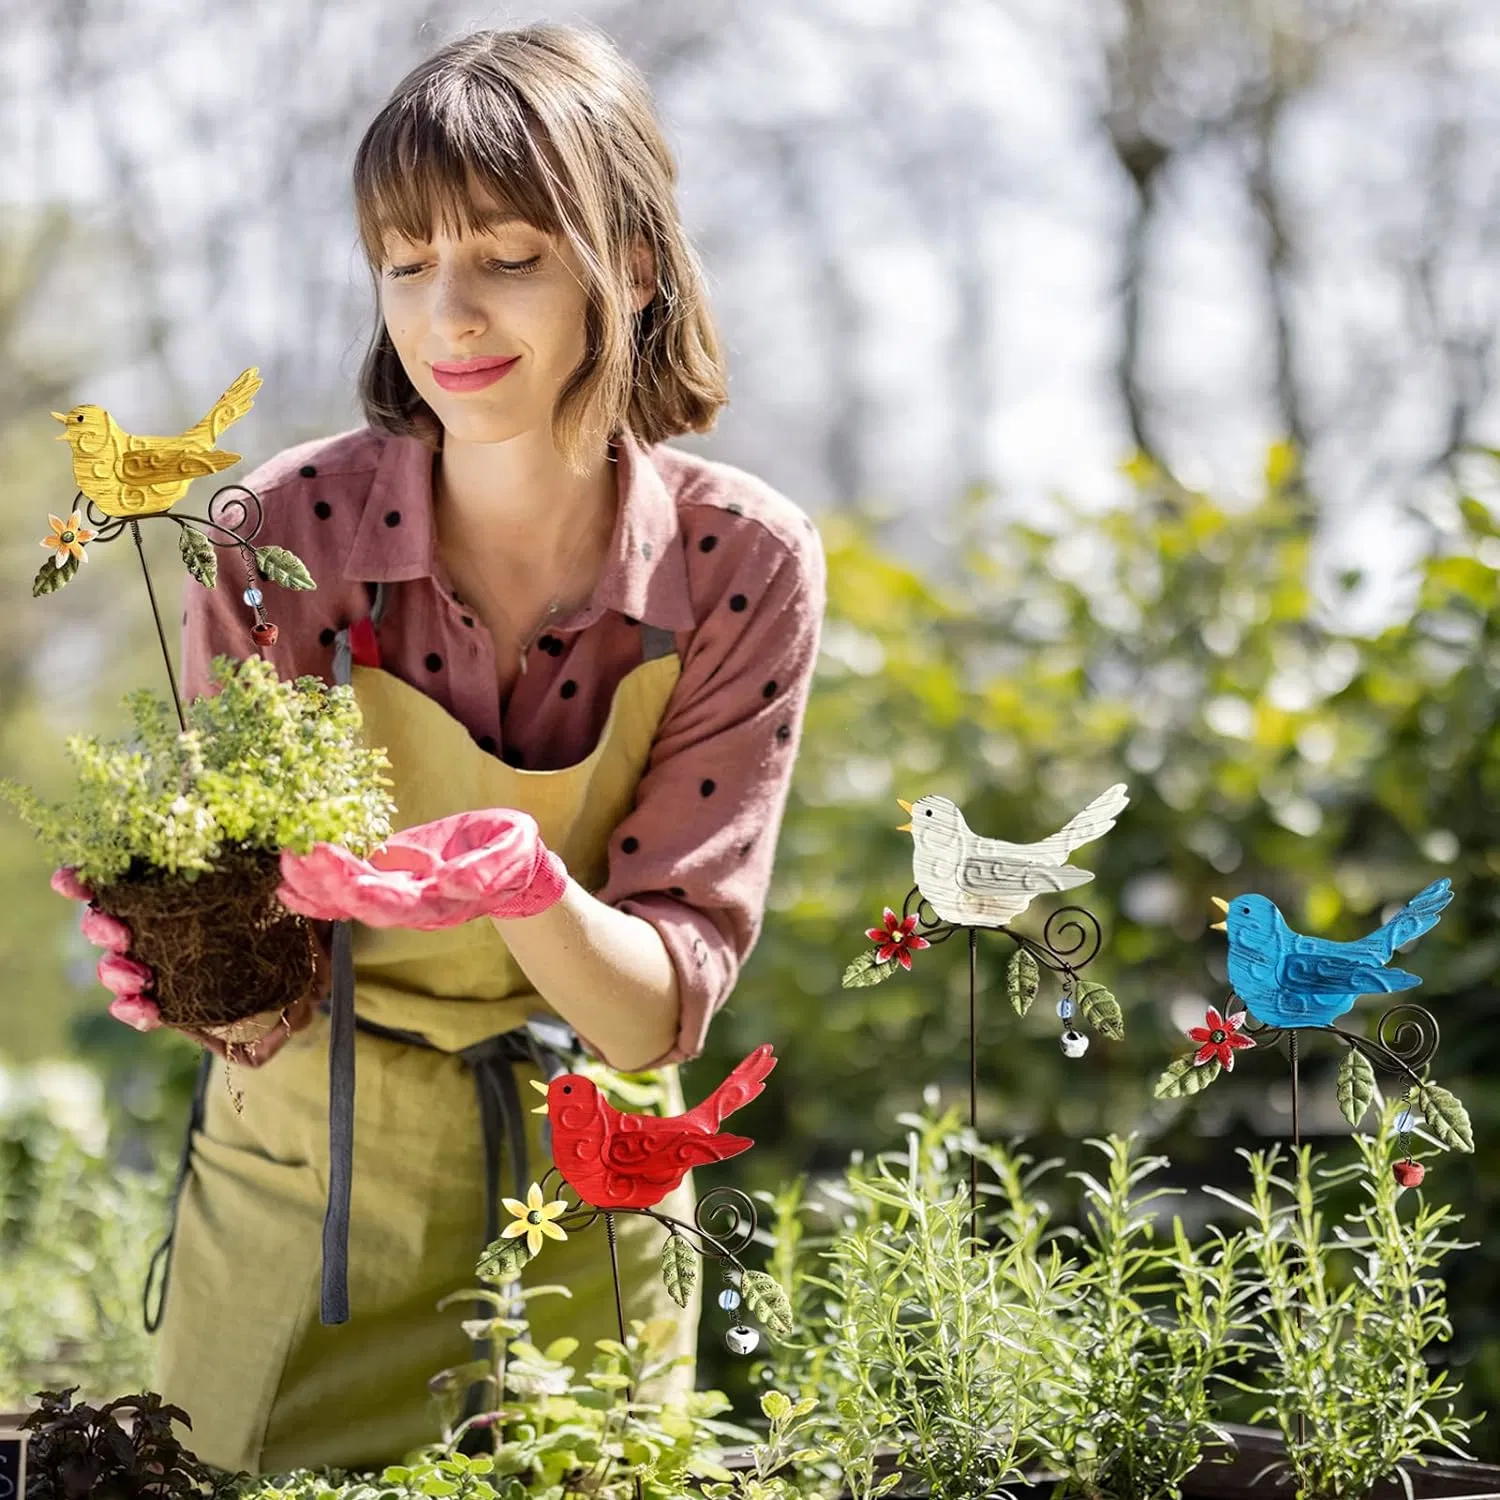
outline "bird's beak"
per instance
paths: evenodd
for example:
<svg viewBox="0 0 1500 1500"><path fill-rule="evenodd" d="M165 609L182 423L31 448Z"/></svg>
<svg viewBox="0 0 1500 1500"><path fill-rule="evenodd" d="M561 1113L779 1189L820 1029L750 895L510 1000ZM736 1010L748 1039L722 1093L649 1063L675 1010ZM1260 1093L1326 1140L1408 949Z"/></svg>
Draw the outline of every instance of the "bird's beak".
<svg viewBox="0 0 1500 1500"><path fill-rule="evenodd" d="M1229 904L1221 898L1213 897L1211 899L1216 908L1227 916ZM1227 921L1211 924L1211 930L1227 931Z"/></svg>
<svg viewBox="0 0 1500 1500"><path fill-rule="evenodd" d="M66 425L67 421L67 415L53 411L49 413L55 420ZM56 440L66 440L67 436L66 431L58 434Z"/></svg>
<svg viewBox="0 0 1500 1500"><path fill-rule="evenodd" d="M533 1114L543 1115L548 1113L548 1106L545 1101L548 1095L548 1086L537 1079L532 1079L528 1082L536 1091L543 1095L544 1101L541 1105L531 1110Z"/></svg>
<svg viewBox="0 0 1500 1500"><path fill-rule="evenodd" d="M912 812L912 804L903 799L897 798L898 804L908 815L909 820ZM910 819L907 823L898 826L897 831L912 831L912 825Z"/></svg>

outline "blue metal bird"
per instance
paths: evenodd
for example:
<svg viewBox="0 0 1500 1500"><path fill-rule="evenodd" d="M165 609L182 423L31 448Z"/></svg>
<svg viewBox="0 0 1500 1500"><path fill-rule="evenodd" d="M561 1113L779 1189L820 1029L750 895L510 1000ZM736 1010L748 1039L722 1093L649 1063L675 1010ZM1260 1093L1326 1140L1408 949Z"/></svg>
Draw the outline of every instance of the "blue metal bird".
<svg viewBox="0 0 1500 1500"><path fill-rule="evenodd" d="M1430 884L1376 931L1357 941L1339 942L1303 935L1290 928L1274 903L1262 895L1241 895L1228 904L1214 897L1226 920L1213 926L1228 933L1229 947L1228 971L1235 992L1258 1021L1277 1028L1323 1027L1348 1011L1361 995L1405 990L1421 984L1419 976L1387 966L1395 950L1431 929L1453 897L1448 878Z"/></svg>

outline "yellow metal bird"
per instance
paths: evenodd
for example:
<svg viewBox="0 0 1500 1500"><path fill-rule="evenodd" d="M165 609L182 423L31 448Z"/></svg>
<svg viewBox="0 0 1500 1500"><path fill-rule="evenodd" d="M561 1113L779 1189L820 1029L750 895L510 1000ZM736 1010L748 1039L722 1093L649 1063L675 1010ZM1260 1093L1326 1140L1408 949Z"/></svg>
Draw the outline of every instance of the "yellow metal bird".
<svg viewBox="0 0 1500 1500"><path fill-rule="evenodd" d="M238 462L240 455L215 448L219 435L249 411L262 383L254 366L243 371L197 425L174 437L141 436L125 432L104 408L88 404L76 406L66 413L49 413L65 427L58 439L70 442L77 488L109 516L132 518L165 512L182 499L193 480L216 473Z"/></svg>

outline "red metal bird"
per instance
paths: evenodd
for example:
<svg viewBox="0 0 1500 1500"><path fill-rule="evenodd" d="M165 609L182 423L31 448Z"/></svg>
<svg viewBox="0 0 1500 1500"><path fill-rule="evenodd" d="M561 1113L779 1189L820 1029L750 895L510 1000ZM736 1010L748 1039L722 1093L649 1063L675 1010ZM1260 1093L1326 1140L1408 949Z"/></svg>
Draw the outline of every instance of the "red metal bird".
<svg viewBox="0 0 1500 1500"><path fill-rule="evenodd" d="M590 1080L577 1074L560 1074L546 1087L547 1103L535 1112L547 1112L552 1128L553 1160L560 1174L585 1203L602 1210L650 1208L662 1200L690 1170L736 1156L754 1144L749 1138L717 1132L722 1121L762 1092L765 1079L777 1063L771 1044L764 1044L743 1060L708 1098L683 1115L665 1118L624 1113L609 1104Z"/></svg>

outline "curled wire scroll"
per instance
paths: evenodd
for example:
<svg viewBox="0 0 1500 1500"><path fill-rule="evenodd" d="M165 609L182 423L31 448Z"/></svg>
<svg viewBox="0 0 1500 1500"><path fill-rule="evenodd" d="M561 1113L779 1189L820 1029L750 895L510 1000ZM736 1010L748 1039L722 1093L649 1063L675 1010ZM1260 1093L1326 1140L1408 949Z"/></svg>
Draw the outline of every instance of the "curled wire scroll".
<svg viewBox="0 0 1500 1500"><path fill-rule="evenodd" d="M1059 974L1075 973L1091 963L1103 947L1102 927L1097 918L1083 906L1070 905L1056 909L1047 917L1040 940L1018 932L1006 926L995 927L1029 952L1044 966ZM939 918L917 886L912 886L903 903L902 913L903 921L911 916L914 908L917 916L916 932L934 946L946 941L959 931L970 929Z"/></svg>
<svg viewBox="0 0 1500 1500"><path fill-rule="evenodd" d="M1336 1036L1347 1046L1362 1053L1375 1066L1385 1072L1402 1075L1414 1083L1421 1082L1421 1073L1437 1052L1440 1040L1440 1030L1436 1017L1424 1007L1407 1002L1390 1007L1382 1013L1377 1023L1373 1039L1330 1024L1296 1029L1305 1032L1327 1032ZM1246 1008L1243 1032L1259 1041L1275 1043L1287 1029L1259 1022Z"/></svg>
<svg viewBox="0 0 1500 1500"><path fill-rule="evenodd" d="M95 532L94 542L109 542L121 535L134 520L167 519L186 529L199 530L214 546L247 549L260 531L264 517L263 503L256 492L243 485L229 484L215 492L208 503L206 516L199 516L176 509L138 517L108 515L80 492L75 497L75 506L81 501L88 524Z"/></svg>

